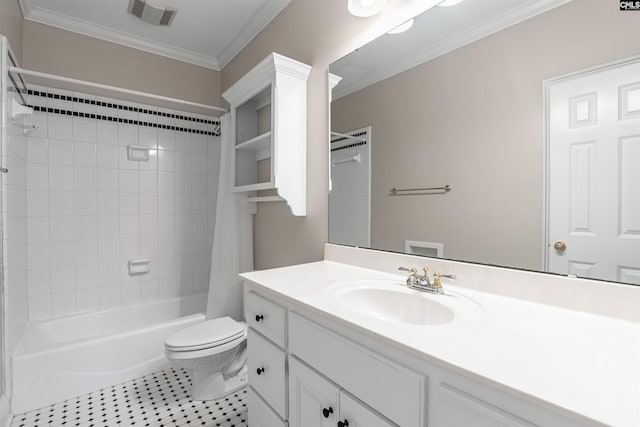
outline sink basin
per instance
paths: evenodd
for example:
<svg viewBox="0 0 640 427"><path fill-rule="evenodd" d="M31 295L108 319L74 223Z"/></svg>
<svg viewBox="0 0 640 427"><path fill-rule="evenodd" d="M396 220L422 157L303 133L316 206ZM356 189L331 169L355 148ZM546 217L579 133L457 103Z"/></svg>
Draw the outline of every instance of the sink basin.
<svg viewBox="0 0 640 427"><path fill-rule="evenodd" d="M360 282L352 282L335 286L330 291L337 303L344 308L362 315L376 319L392 322L416 325L438 325L450 322L456 317L450 308L435 300L439 298L447 299L447 295L431 295L418 291L410 289L401 284L388 281L380 283L373 281L364 281Z"/></svg>

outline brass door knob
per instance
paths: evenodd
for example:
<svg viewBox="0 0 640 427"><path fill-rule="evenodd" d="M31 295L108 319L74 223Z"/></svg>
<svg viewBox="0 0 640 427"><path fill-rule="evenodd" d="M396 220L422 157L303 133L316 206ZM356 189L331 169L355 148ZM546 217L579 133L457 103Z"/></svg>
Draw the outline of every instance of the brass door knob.
<svg viewBox="0 0 640 427"><path fill-rule="evenodd" d="M566 249L566 243L561 241L558 241L554 243L554 249L560 252L565 251Z"/></svg>

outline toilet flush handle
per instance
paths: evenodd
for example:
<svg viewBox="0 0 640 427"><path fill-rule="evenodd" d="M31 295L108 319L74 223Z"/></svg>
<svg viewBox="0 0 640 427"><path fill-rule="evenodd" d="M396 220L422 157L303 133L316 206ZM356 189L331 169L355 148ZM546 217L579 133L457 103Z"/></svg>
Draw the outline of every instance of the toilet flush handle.
<svg viewBox="0 0 640 427"><path fill-rule="evenodd" d="M264 315L256 315L255 318L256 322L259 322L264 319Z"/></svg>
<svg viewBox="0 0 640 427"><path fill-rule="evenodd" d="M265 372L265 370L263 366L262 368L258 368L257 370L257 374L260 375Z"/></svg>

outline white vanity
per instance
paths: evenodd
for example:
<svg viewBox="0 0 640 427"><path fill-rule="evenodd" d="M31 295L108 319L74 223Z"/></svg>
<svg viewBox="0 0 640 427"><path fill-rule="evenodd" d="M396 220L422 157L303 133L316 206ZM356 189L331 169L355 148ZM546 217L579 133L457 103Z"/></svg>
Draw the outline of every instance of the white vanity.
<svg viewBox="0 0 640 427"><path fill-rule="evenodd" d="M406 427L582 426L587 425L640 426L640 292L635 287L551 276L534 273L331 245L326 245L325 261L242 274L245 294L245 315L249 328L249 422L252 427L293 426L305 427L324 426L355 427L399 426ZM445 295L432 295L405 287L406 274L395 271L401 265L409 267L429 266L434 271L457 274L457 280L442 279ZM590 303L608 305L596 314L587 308ZM575 285L583 288L579 301L571 295ZM626 306L610 306L622 297ZM590 290L592 301L584 300Z"/></svg>

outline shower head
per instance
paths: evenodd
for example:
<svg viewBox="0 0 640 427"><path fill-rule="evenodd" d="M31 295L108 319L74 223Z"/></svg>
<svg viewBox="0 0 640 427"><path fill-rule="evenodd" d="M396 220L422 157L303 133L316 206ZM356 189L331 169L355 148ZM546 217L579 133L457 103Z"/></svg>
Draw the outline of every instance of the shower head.
<svg viewBox="0 0 640 427"><path fill-rule="evenodd" d="M177 12L177 9L168 6L158 5L148 0L130 0L128 8L129 13L139 18L143 21L152 25L169 26L172 22Z"/></svg>

